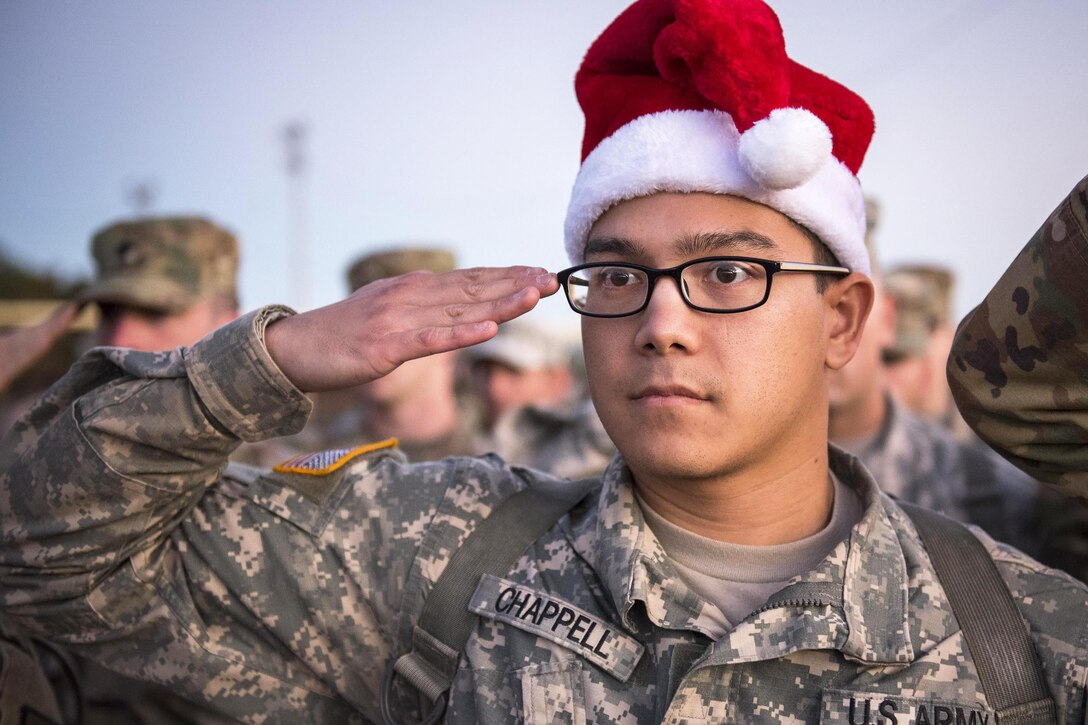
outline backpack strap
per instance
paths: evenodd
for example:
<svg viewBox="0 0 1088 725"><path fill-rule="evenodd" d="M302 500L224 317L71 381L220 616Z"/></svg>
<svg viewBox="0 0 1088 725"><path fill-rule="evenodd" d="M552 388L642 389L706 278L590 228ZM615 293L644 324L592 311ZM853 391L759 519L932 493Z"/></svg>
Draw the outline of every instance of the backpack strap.
<svg viewBox="0 0 1088 725"><path fill-rule="evenodd" d="M976 667L983 690L1001 725L1049 725L1057 721L1055 704L1049 692L1039 656L1023 619L1004 580L992 558L978 538L965 526L942 515L899 500L899 505L911 518L931 559L938 578L947 596Z"/></svg>
<svg viewBox="0 0 1088 725"><path fill-rule="evenodd" d="M600 484L600 477L566 482L557 490L523 489L500 502L466 539L453 555L428 595L413 633L412 650L387 666L381 694L381 713L385 725L399 725L391 710L393 680L399 674L435 704L422 724L429 725L439 722L444 715L450 686L462 651L477 623L477 615L468 610L468 604L481 576L485 574L503 576L536 540L555 525L558 520Z"/></svg>

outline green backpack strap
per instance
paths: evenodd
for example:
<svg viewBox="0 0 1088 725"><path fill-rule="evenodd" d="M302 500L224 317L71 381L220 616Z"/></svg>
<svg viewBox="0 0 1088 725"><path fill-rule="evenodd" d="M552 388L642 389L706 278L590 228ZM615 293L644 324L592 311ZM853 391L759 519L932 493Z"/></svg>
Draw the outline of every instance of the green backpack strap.
<svg viewBox="0 0 1088 725"><path fill-rule="evenodd" d="M1038 653L1028 633L1028 628L993 560L979 539L963 525L935 512L900 501L899 506L910 516L930 557L974 661L983 690L1001 725L1051 725L1057 721L1055 704L1049 692Z"/></svg>
<svg viewBox="0 0 1088 725"><path fill-rule="evenodd" d="M487 574L501 576L507 573L529 547L565 514L601 483L599 477L567 482L553 491L528 487L503 500L465 540L452 557L432 588L413 632L412 650L389 664L386 670L381 697L381 712L385 725L399 725L391 710L393 680L398 674L435 704L423 723L429 725L439 722L445 713L449 690L462 651L476 625L478 617L468 609L468 603L482 575Z"/></svg>

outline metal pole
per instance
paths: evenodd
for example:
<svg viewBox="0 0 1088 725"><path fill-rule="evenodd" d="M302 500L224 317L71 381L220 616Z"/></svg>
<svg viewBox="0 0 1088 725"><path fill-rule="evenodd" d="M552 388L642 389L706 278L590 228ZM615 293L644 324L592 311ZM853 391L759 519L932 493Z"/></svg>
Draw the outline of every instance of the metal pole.
<svg viewBox="0 0 1088 725"><path fill-rule="evenodd" d="M286 152L286 170L288 177L289 251L289 277L291 281L292 303L298 310L307 310L310 305L310 289L309 252L306 231L305 174L307 165L304 145L308 134L308 128L303 121L295 120L286 124L283 131L283 136Z"/></svg>

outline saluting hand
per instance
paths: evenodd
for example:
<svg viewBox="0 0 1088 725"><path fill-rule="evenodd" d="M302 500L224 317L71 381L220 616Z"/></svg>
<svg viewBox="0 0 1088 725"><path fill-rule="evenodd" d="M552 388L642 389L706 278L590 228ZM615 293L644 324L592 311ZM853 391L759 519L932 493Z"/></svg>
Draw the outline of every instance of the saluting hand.
<svg viewBox="0 0 1088 725"><path fill-rule="evenodd" d="M438 274L422 271L377 281L362 287L345 300L275 322L266 329L266 345L273 359L288 378L302 391L315 392L347 388L382 377L407 360L470 346L494 337L500 324L530 311L541 298L553 294L559 289L556 277L540 267L474 268Z"/></svg>

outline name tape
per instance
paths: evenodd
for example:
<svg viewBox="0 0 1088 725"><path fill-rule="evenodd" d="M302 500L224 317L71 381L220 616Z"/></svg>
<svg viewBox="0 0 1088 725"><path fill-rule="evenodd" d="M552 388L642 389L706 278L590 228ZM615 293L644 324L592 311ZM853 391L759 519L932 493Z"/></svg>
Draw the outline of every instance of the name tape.
<svg viewBox="0 0 1088 725"><path fill-rule="evenodd" d="M482 616L504 622L572 650L604 669L621 681L627 681L644 652L644 646L615 626L566 601L489 574L484 574L470 601L469 609Z"/></svg>
<svg viewBox="0 0 1088 725"><path fill-rule="evenodd" d="M995 712L976 703L972 704L904 697L888 694L841 691L826 691L822 697L821 723L841 723L853 725L999 725Z"/></svg>

